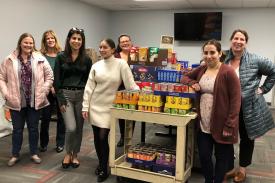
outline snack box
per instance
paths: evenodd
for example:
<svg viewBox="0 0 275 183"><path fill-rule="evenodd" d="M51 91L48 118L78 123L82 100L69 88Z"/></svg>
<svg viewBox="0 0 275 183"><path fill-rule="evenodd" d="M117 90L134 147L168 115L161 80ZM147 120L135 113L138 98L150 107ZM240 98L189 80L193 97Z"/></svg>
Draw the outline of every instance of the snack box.
<svg viewBox="0 0 275 183"><path fill-rule="evenodd" d="M135 65L131 65L130 67L132 71L134 78L135 81L148 82L157 82L157 68L153 66L149 66Z"/></svg>
<svg viewBox="0 0 275 183"><path fill-rule="evenodd" d="M154 164L153 167L153 172L154 172L167 175L175 176L175 166L164 165L160 164Z"/></svg>

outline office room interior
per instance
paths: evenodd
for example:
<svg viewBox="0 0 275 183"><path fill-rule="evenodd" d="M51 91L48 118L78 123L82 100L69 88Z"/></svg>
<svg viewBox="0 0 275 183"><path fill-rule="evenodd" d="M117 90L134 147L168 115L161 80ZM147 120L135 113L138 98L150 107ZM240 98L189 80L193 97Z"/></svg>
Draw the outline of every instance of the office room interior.
<svg viewBox="0 0 275 183"><path fill-rule="evenodd" d="M239 28L245 29L249 33L248 50L266 57L274 61L275 57L275 48L274 50L275 36L274 32L275 28L274 20L275 18L275 0L206 0L181 0L181 5L176 8L172 6L175 0L155 2L139 2L131 0L102 0L98 1L90 0L45 0L41 1L33 0L2 0L0 8L1 22L1 33L2 37L0 45L0 57L2 61L11 51L15 49L19 36L24 32L28 32L34 35L36 46L39 50L42 35L45 30L52 29L57 33L63 47L68 30L72 27L78 27L85 30L86 38L86 47L90 47L98 50L99 41L104 38L109 37L116 41L118 36L123 33L131 35L134 44L140 46L159 46L161 35L169 35L174 36L174 13L195 12L222 12L222 35L221 39L222 49L228 49L230 45L229 39L233 30ZM201 47L204 41L175 41L174 47L178 60L187 60L191 63L198 63L202 55ZM265 97L268 102L272 103L273 92L269 92Z"/></svg>

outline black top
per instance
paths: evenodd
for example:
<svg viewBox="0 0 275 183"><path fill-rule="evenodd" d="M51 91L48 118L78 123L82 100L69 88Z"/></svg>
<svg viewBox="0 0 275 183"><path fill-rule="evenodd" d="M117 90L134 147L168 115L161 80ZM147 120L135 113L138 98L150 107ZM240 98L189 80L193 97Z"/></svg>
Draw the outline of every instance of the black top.
<svg viewBox="0 0 275 183"><path fill-rule="evenodd" d="M57 97L60 105L66 105L66 101L65 98L61 89L70 88L75 88L84 89L87 81L92 64L92 60L86 55L83 56L82 59L78 56L74 62L69 62L68 56L63 52L62 52L57 55L55 63L54 72L54 85L56 92Z"/></svg>

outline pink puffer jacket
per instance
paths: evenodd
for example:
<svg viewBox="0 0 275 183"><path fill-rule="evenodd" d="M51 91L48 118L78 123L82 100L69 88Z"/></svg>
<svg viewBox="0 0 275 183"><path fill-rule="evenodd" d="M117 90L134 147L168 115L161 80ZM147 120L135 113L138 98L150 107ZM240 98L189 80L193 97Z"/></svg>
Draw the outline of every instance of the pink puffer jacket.
<svg viewBox="0 0 275 183"><path fill-rule="evenodd" d="M21 98L20 89L19 72L18 70L19 66L18 53L19 52L15 51L7 57L0 65L0 90L3 96L6 100L5 104L7 108L14 110L21 111ZM34 90L34 99L35 109L38 110L50 104L47 99L47 95L53 82L53 73L51 68L48 62L45 57L38 52L33 52L32 55L33 82Z"/></svg>

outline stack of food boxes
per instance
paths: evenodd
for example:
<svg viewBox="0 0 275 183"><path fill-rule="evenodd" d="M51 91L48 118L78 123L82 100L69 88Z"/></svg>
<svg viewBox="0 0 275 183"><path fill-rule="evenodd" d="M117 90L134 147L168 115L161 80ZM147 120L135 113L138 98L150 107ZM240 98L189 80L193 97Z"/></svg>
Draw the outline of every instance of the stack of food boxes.
<svg viewBox="0 0 275 183"><path fill-rule="evenodd" d="M166 96L166 102L164 108L164 113L176 114L183 115L187 114L190 110L192 107L192 102L190 98L186 98L173 96Z"/></svg>
<svg viewBox="0 0 275 183"><path fill-rule="evenodd" d="M144 144L138 144L129 148L127 154L127 156L126 161L132 163L132 168L142 169L145 170L152 171L153 165L155 163L156 155L156 150L158 147L158 145L151 144L147 144L143 143Z"/></svg>
<svg viewBox="0 0 275 183"><path fill-rule="evenodd" d="M155 95L151 93L142 92L139 96L138 106L138 110L145 111L158 112L162 112L162 108L163 104L162 99L160 95Z"/></svg>
<svg viewBox="0 0 275 183"><path fill-rule="evenodd" d="M174 176L175 174L176 156L176 152L174 148L173 149L165 147L165 148L158 149L157 152L156 161L154 165L153 166L153 171L158 173L170 175Z"/></svg>
<svg viewBox="0 0 275 183"><path fill-rule="evenodd" d="M164 147L159 145L153 144L144 143L142 144L138 144L134 146L132 146L128 149L126 161L131 163L133 168L141 169L170 175L175 175L175 171L176 157L175 147Z"/></svg>
<svg viewBox="0 0 275 183"><path fill-rule="evenodd" d="M117 91L115 101L114 99L113 106L118 108L133 109L137 109L137 105L139 98L139 92L137 91L131 91L124 90L120 91Z"/></svg>

